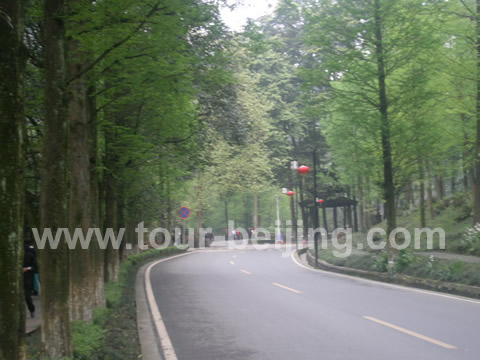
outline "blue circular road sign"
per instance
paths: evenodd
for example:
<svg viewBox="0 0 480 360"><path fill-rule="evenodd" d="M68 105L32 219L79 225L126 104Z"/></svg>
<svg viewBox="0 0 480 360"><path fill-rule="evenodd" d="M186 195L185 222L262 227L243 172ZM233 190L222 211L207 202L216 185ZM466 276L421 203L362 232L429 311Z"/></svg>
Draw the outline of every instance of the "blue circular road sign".
<svg viewBox="0 0 480 360"><path fill-rule="evenodd" d="M190 209L189 209L186 207L181 207L178 212L178 215L183 219L187 219L190 215Z"/></svg>

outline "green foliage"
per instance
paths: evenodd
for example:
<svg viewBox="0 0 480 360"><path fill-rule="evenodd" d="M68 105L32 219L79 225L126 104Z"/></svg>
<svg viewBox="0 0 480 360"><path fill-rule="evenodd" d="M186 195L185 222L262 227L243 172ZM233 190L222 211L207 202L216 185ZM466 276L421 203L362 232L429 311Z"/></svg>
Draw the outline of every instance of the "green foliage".
<svg viewBox="0 0 480 360"><path fill-rule="evenodd" d="M440 215L443 212L449 209L449 208L456 212L456 215L454 219L457 222L462 222L468 219L472 216L472 203L470 194L465 192L459 192L450 196L435 202L434 207L433 205L436 215Z"/></svg>
<svg viewBox="0 0 480 360"><path fill-rule="evenodd" d="M409 267L402 270L403 274L419 277L423 277L435 280L460 283L470 285L476 286L480 285L480 276L478 272L480 268L480 264L468 263L456 260L446 260L438 259L433 256L427 257L420 257L416 256Z"/></svg>
<svg viewBox="0 0 480 360"><path fill-rule="evenodd" d="M461 247L464 253L474 255L480 256L480 224L477 224L471 228L468 228L463 235L461 239Z"/></svg>
<svg viewBox="0 0 480 360"><path fill-rule="evenodd" d="M368 178L370 183L383 185L383 164L380 132L381 128L378 97L379 89L377 67L377 44L375 22L381 20L383 32L383 60L385 64L387 92L389 103L390 141L392 145L396 187L402 187L406 180L415 175L415 167L410 165L422 154L428 154L434 138L430 126L426 124L428 113L435 105L426 85L431 75L431 55L442 43L436 36L425 30L431 26L432 19L425 16L427 9L418 3L407 0L399 1L379 0L378 19L374 17L377 11L373 2L331 1L320 1L314 6L305 9L306 22L304 36L308 51L317 59L312 70L307 66L301 71L309 89L324 84L324 90L315 94L316 104L324 103L330 114L325 120L323 128L343 182L355 185L359 177ZM415 148L412 143L423 144Z"/></svg>
<svg viewBox="0 0 480 360"><path fill-rule="evenodd" d="M409 251L405 249L401 249L403 250L400 250L399 255L395 258L395 262L394 266L395 272L401 272L405 269L412 263L414 259L414 254Z"/></svg>
<svg viewBox="0 0 480 360"><path fill-rule="evenodd" d="M375 261L373 265L373 270L380 272L387 272L388 270L388 254L382 252L375 256Z"/></svg>
<svg viewBox="0 0 480 360"><path fill-rule="evenodd" d="M95 323L79 322L74 322L71 324L72 330L72 343L74 350L74 359L84 360L91 359L100 359L102 358L97 356L99 355L103 346L103 342L105 330L103 329L101 325Z"/></svg>
<svg viewBox="0 0 480 360"><path fill-rule="evenodd" d="M274 186L270 186L263 189L258 193L259 205L259 216L260 226L266 228L273 234L276 215L275 200L275 195L279 196L280 210L280 218L283 223L290 218L288 197L280 193L278 189ZM253 194L250 189L246 189L242 192L231 193L228 198L227 206L229 219L234 221L236 227L242 227L246 229L253 226ZM224 213L225 207L224 198L215 195L210 193L209 206L205 212L203 222L205 227L211 227L216 235L224 235L224 230L227 226ZM187 227L195 227L195 221L193 219L187 222Z"/></svg>
<svg viewBox="0 0 480 360"><path fill-rule="evenodd" d="M119 283L117 282L113 283L111 282L105 284L105 294L107 307L110 308L118 304L119 300L121 296L121 289Z"/></svg>

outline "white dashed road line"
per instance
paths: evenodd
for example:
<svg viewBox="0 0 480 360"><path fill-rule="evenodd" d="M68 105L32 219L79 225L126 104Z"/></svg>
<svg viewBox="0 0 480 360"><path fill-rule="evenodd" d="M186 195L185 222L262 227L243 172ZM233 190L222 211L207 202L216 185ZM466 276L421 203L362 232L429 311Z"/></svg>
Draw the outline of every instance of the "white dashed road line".
<svg viewBox="0 0 480 360"><path fill-rule="evenodd" d="M294 289L288 287L274 282L275 283L271 283L274 285L281 288L292 292L297 294L301 294L301 291Z"/></svg>

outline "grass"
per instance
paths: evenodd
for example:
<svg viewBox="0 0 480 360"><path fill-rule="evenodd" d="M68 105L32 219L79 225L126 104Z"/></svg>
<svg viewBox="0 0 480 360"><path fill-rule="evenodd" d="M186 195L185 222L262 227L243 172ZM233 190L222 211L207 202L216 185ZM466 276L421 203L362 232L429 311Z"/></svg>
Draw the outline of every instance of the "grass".
<svg viewBox="0 0 480 360"><path fill-rule="evenodd" d="M136 275L140 267L152 260L183 252L175 248L168 248L160 250L151 250L130 256L121 264L118 281L106 284L105 288L107 304L107 308L95 309L93 322L75 322L71 323L72 333L73 359L84 360L116 360L141 358L141 352L138 338L136 318L135 287ZM36 360L40 359L40 331L37 331L27 337L27 359Z"/></svg>
<svg viewBox="0 0 480 360"><path fill-rule="evenodd" d="M367 255L359 255L353 254L349 256L344 258L336 257L332 254L331 250L319 250L319 259L323 260L329 263L334 265L348 267L358 269L365 269L372 270L375 262L375 257Z"/></svg>

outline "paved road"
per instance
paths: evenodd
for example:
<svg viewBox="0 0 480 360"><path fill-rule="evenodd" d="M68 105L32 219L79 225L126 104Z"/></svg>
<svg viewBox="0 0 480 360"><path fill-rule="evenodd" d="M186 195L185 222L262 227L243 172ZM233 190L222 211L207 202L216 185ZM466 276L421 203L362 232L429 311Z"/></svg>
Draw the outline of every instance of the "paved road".
<svg viewBox="0 0 480 360"><path fill-rule="evenodd" d="M158 264L151 270L151 279L155 298L179 360L254 359L268 360L299 359L345 360L352 359L402 359L443 360L480 359L480 303L415 291L308 270L294 263L290 257L282 257L280 251L227 251L215 250L210 252L196 253Z"/></svg>

